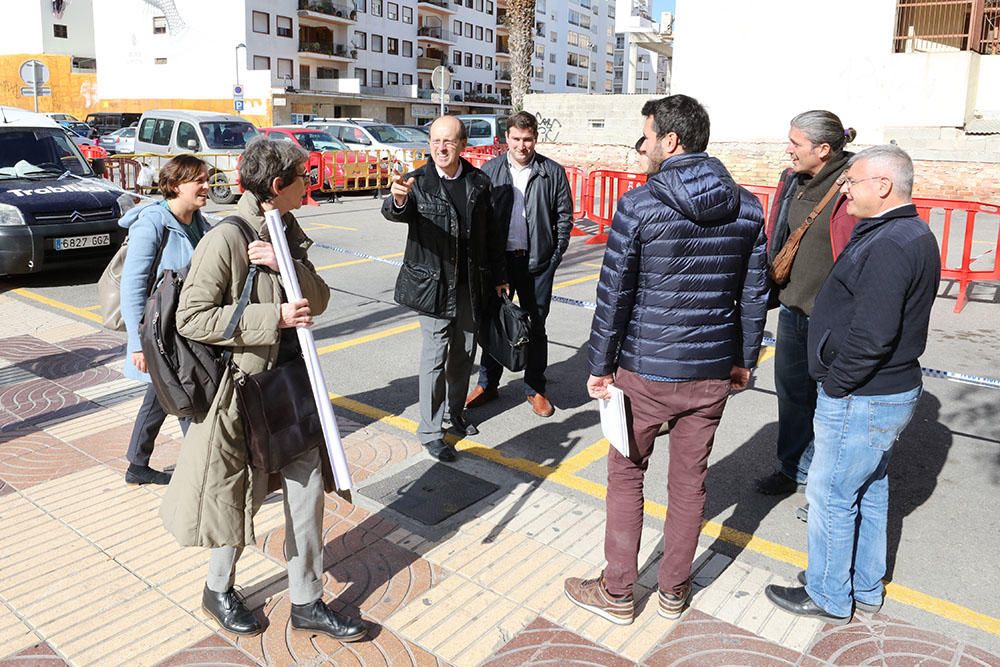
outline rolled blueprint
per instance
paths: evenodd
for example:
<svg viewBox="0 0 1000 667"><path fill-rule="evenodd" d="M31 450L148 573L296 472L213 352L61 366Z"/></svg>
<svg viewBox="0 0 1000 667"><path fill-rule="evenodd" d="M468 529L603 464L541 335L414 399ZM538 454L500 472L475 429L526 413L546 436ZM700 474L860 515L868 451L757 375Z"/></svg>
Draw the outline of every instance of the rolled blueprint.
<svg viewBox="0 0 1000 667"><path fill-rule="evenodd" d="M307 327L296 327L296 331L307 369L313 395L318 408L326 446L336 485L339 491L343 492L351 490L351 481L347 462L335 417L326 387L312 331ZM271 210L264 213L270 239L279 267L281 280L287 299L291 301L303 298L284 232L284 227L279 211Z"/></svg>

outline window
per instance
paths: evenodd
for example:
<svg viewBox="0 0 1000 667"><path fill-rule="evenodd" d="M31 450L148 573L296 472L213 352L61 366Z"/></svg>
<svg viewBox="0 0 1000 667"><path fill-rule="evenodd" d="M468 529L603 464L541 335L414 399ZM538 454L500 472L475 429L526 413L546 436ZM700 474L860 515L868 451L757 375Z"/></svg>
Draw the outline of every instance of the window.
<svg viewBox="0 0 1000 667"><path fill-rule="evenodd" d="M292 18L278 15L276 18L276 36L289 38L293 37Z"/></svg>
<svg viewBox="0 0 1000 667"><path fill-rule="evenodd" d="M326 67L316 67L316 79L338 79L340 72L336 68Z"/></svg>
<svg viewBox="0 0 1000 667"><path fill-rule="evenodd" d="M483 10L483 0L475 0L475 7L476 11L478 11L482 12Z"/></svg>
<svg viewBox="0 0 1000 667"><path fill-rule="evenodd" d="M473 34L473 24L469 23L465 23L465 37L470 38L472 38Z"/></svg>
<svg viewBox="0 0 1000 667"><path fill-rule="evenodd" d="M483 56L479 55L475 55L475 59L474 61L476 70L477 69L483 69Z"/></svg>
<svg viewBox="0 0 1000 667"><path fill-rule="evenodd" d="M453 53L453 57L452 61L455 66L460 66L462 62L462 52L456 49Z"/></svg>
<svg viewBox="0 0 1000 667"><path fill-rule="evenodd" d="M277 78L281 80L286 80L290 86L293 78L293 61L289 59L277 58Z"/></svg>
<svg viewBox="0 0 1000 667"><path fill-rule="evenodd" d="M355 0L355 6L358 12L363 13L367 12L367 0Z"/></svg>
<svg viewBox="0 0 1000 667"><path fill-rule="evenodd" d="M168 61L167 58L163 57L156 57L158 58L154 58L154 64L157 65L166 65Z"/></svg>
<svg viewBox="0 0 1000 667"><path fill-rule="evenodd" d="M398 38L392 37L388 37L386 43L386 52L390 55L399 55L399 42Z"/></svg>
<svg viewBox="0 0 1000 667"><path fill-rule="evenodd" d="M201 148L197 132L193 125L185 122L179 122L176 143L179 148L188 150L197 151Z"/></svg>
<svg viewBox="0 0 1000 667"><path fill-rule="evenodd" d="M533 78L540 81L544 80L544 71L542 67L535 66L533 69Z"/></svg>
<svg viewBox="0 0 1000 667"><path fill-rule="evenodd" d="M893 49L895 53L962 51L973 51L986 55L1000 55L1000 15L995 2L991 0L931 1L897 0L895 30Z"/></svg>
<svg viewBox="0 0 1000 667"><path fill-rule="evenodd" d="M556 54L554 53L550 53L549 58L550 63L553 63L553 65L556 61Z"/></svg>
<svg viewBox="0 0 1000 667"><path fill-rule="evenodd" d="M468 81L464 82L464 92L467 93L472 93L473 87L473 85L471 81Z"/></svg>
<svg viewBox="0 0 1000 667"><path fill-rule="evenodd" d="M364 68L357 68L356 66L355 70L355 78L359 79L359 85L363 86L367 86L367 70Z"/></svg>
<svg viewBox="0 0 1000 667"><path fill-rule="evenodd" d="M386 8L387 9L386 16L387 20L398 20L399 7L398 3L394 2L388 2Z"/></svg>
<svg viewBox="0 0 1000 667"><path fill-rule="evenodd" d="M488 70L492 70L493 68L493 61L492 57L487 56L485 59L485 69Z"/></svg>
<svg viewBox="0 0 1000 667"><path fill-rule="evenodd" d="M157 17L153 17L153 34L166 34L167 30L167 24L165 16L159 16Z"/></svg>
<svg viewBox="0 0 1000 667"><path fill-rule="evenodd" d="M558 42L558 36L556 32L554 31L550 31L550 40L553 44Z"/></svg>
<svg viewBox="0 0 1000 667"><path fill-rule="evenodd" d="M371 75L371 86L377 88L383 87L383 72L380 70L372 70Z"/></svg>
<svg viewBox="0 0 1000 667"><path fill-rule="evenodd" d="M413 24L413 8L404 6L402 9L402 19L403 23L409 24Z"/></svg>
<svg viewBox="0 0 1000 667"><path fill-rule="evenodd" d="M382 0L371 0L370 7L370 12L372 16L381 17L383 14L383 4Z"/></svg>
<svg viewBox="0 0 1000 667"><path fill-rule="evenodd" d="M390 86L399 86L399 73L395 72L386 72L386 84Z"/></svg>
<svg viewBox="0 0 1000 667"><path fill-rule="evenodd" d="M551 85L555 85L556 81L556 75L550 73L549 78L549 84Z"/></svg>
<svg viewBox="0 0 1000 667"><path fill-rule="evenodd" d="M353 45L356 48L360 50L367 50L367 33L360 31L355 31L354 36L355 34Z"/></svg>
<svg viewBox="0 0 1000 667"><path fill-rule="evenodd" d="M492 15L493 14L494 4L491 0L486 0L486 13L490 15ZM536 0L536 4L538 1L540 0Z"/></svg>
<svg viewBox="0 0 1000 667"><path fill-rule="evenodd" d="M470 119L466 121L468 136L471 139L475 139L492 138L493 134L492 128L489 122L481 119Z"/></svg>
<svg viewBox="0 0 1000 667"><path fill-rule="evenodd" d="M265 12L255 11L252 12L252 28L254 33L269 34L269 14Z"/></svg>
<svg viewBox="0 0 1000 667"><path fill-rule="evenodd" d="M485 37L485 41L489 42L493 42L493 30L488 28L487 27Z"/></svg>
<svg viewBox="0 0 1000 667"><path fill-rule="evenodd" d="M483 39L483 27L481 26L476 26L475 29L475 39L482 41Z"/></svg>
<svg viewBox="0 0 1000 667"><path fill-rule="evenodd" d="M371 39L371 51L377 53L383 52L383 39L382 35L376 34L372 34Z"/></svg>
<svg viewBox="0 0 1000 667"><path fill-rule="evenodd" d="M538 43L535 47L535 57L544 60L545 54L544 45Z"/></svg>
<svg viewBox="0 0 1000 667"><path fill-rule="evenodd" d="M473 59L473 55L467 51L464 55L464 66L472 68Z"/></svg>
<svg viewBox="0 0 1000 667"><path fill-rule="evenodd" d="M404 73L402 76L402 85L413 85L413 78L412 74Z"/></svg>
<svg viewBox="0 0 1000 667"><path fill-rule="evenodd" d="M66 25L58 24L53 24L53 31L54 37L59 38L68 38L68 33Z"/></svg>
<svg viewBox="0 0 1000 667"><path fill-rule="evenodd" d="M458 20L453 20L453 31L455 34L460 36L462 34L463 26L462 22Z"/></svg>
<svg viewBox="0 0 1000 667"><path fill-rule="evenodd" d="M170 140L174 124L174 121L170 120L156 120L156 124L152 134L151 143L159 145L168 145Z"/></svg>
<svg viewBox="0 0 1000 667"><path fill-rule="evenodd" d="M460 80L454 79L453 82L453 89L456 90L460 91L462 88L462 83Z"/></svg>
<svg viewBox="0 0 1000 667"><path fill-rule="evenodd" d="M405 39L402 43L402 56L407 57L413 57L413 43Z"/></svg>

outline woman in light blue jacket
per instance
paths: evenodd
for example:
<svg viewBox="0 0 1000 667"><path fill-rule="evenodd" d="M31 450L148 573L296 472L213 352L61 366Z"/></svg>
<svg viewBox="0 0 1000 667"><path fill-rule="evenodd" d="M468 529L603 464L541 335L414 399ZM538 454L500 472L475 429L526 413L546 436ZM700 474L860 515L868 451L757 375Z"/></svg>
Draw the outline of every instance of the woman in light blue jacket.
<svg viewBox="0 0 1000 667"><path fill-rule="evenodd" d="M181 155L167 162L159 173L159 188L164 197L162 202L130 210L118 223L128 230L128 249L121 279L121 311L128 335L124 374L130 378L150 382L146 362L140 346L139 327L146 300L163 269L180 269L189 265L196 244L210 228L200 209L206 205L208 196L208 165L192 155ZM127 452L129 464L124 480L130 484L168 484L171 474L151 469L149 464L155 441L166 416L150 383L138 414ZM180 419L182 430L186 433L189 419Z"/></svg>

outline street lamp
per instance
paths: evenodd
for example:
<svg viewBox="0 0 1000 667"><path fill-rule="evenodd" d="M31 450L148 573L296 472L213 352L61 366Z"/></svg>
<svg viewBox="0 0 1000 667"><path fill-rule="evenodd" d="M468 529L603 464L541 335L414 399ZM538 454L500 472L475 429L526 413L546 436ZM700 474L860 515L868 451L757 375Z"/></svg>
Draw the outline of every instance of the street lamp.
<svg viewBox="0 0 1000 667"><path fill-rule="evenodd" d="M236 72L236 85L239 86L239 55L238 53L240 48L247 49L245 43L240 43L235 46Z"/></svg>

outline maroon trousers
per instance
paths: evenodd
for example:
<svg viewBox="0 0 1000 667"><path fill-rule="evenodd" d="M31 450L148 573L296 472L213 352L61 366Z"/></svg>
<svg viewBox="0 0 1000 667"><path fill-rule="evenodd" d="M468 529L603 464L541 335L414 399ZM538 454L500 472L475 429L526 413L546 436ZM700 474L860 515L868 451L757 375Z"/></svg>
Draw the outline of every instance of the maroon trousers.
<svg viewBox="0 0 1000 667"><path fill-rule="evenodd" d="M713 379L678 382L657 382L646 380L632 372L620 368L614 384L624 392L630 417L630 444L633 461L610 448L608 462L607 519L605 542L605 557L608 563L603 575L608 592L615 596L630 594L638 575L638 556L643 518L643 483L656 436L663 424L669 426L668 511L664 526L664 553L658 573L659 588L666 593L681 594L688 579L704 515L705 491L704 482L716 430L720 422L729 394L730 380Z"/></svg>

